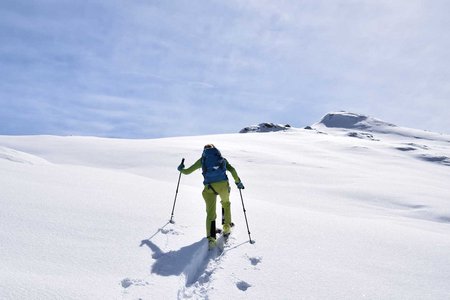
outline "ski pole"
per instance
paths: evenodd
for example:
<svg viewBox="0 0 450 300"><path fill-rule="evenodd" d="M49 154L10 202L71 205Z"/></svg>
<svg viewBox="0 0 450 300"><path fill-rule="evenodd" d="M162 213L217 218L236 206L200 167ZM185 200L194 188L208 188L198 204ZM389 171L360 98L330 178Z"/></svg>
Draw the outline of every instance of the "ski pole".
<svg viewBox="0 0 450 300"><path fill-rule="evenodd" d="M170 221L168 221L172 224L176 223L173 220L175 206L178 192L179 188L180 181L182 172L180 170L178 181L176 190L175 197L172 210L171 215ZM181 162L181 164L184 164L184 159L185 161L184 157Z"/></svg>
<svg viewBox="0 0 450 300"><path fill-rule="evenodd" d="M249 228L246 214L246 210L244 204L242 193L241 189L239 189L242 205L245 218L247 228L249 237L249 240L250 244L254 244L255 242L255 241L251 239L250 232Z"/></svg>

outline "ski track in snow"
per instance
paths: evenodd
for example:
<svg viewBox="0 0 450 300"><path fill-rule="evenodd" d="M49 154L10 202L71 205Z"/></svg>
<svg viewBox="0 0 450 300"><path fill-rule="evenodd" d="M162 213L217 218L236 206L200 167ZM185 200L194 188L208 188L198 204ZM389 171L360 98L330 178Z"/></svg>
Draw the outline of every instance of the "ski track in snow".
<svg viewBox="0 0 450 300"><path fill-rule="evenodd" d="M183 273L184 277L180 285L181 287L178 292L178 299L197 298L208 299L208 293L212 286L214 279L213 277L217 270L221 269L221 263L226 257L226 253L232 244L234 239L231 236L225 246L223 238L221 235L217 242L217 247L212 250L208 250L206 239L204 239L204 245L198 249L190 263L188 264Z"/></svg>
<svg viewBox="0 0 450 300"><path fill-rule="evenodd" d="M127 288L134 285L135 286L144 286L149 285L149 282L141 279L134 279L126 278L121 281L121 286L126 289Z"/></svg>
<svg viewBox="0 0 450 300"><path fill-rule="evenodd" d="M167 228L169 222L156 231L150 238L141 241L141 247L145 245L152 251L152 258L156 260L151 267L151 273L160 276L178 276L180 279L179 287L177 294L177 299L194 298L208 299L207 293L210 289L211 277L218 268L224 252L220 252L217 248L209 252L206 237L190 245L181 248L177 250L172 250L165 252L154 242L150 240L159 234L167 236L165 248L169 247L169 235L179 235L184 233L176 228ZM132 286L141 286L148 282L143 280L126 278L121 281L122 288L126 289Z"/></svg>
<svg viewBox="0 0 450 300"><path fill-rule="evenodd" d="M208 299L208 291L210 290L212 281L212 276L219 266L220 261L222 257L220 256L216 257L217 249L211 250L211 253L207 248L206 239L205 242L194 255L190 263L186 267L183 272L183 275L180 280L180 287L177 294L178 299L193 298L199 298Z"/></svg>
<svg viewBox="0 0 450 300"><path fill-rule="evenodd" d="M177 299L209 299L209 293L214 287L214 277L217 272L223 268L221 265L227 256L227 252L241 245L235 245L236 240L232 235L225 245L221 235L218 239L218 246L212 250L208 250L207 240L205 238L188 246L166 252L162 251L155 243L150 240L154 236L159 233L177 235L184 234L178 230L165 228L167 224L161 228L149 239L141 241L141 246L146 245L152 252L152 258L156 260L151 267L152 273L161 276L179 276L179 287L177 293ZM136 279L124 278L121 282L122 288L127 289L133 286L147 286L151 280ZM252 285L244 280L237 278L233 274L235 287L243 292L247 291ZM246 256L245 259L248 260L255 270L259 270L255 266L262 262L262 257L250 257Z"/></svg>
<svg viewBox="0 0 450 300"><path fill-rule="evenodd" d="M180 283L180 288L177 295L178 299L209 299L209 292L214 289L214 276L219 270L223 269L222 264L227 259L227 253L241 245L236 245L236 240L232 235L225 245L221 236L218 240L218 245L214 250L208 251L207 246L206 239L203 247L199 248L188 265L186 267L183 272L184 276ZM252 285L245 281L238 278L232 273L236 288L243 292L247 291ZM255 266L262 262L262 257L250 257L246 256L255 270L260 270Z"/></svg>

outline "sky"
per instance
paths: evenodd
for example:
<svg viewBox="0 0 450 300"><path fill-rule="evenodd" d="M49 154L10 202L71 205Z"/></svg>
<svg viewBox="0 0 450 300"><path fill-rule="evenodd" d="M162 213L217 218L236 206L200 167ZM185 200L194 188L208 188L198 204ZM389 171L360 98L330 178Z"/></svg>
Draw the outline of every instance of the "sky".
<svg viewBox="0 0 450 300"><path fill-rule="evenodd" d="M450 133L450 62L447 55L450 47L450 2L435 0L358 1L208 0L193 1L185 0L83 0L0 0L0 135L84 135L127 138L152 138L237 132L243 127L264 122L271 122L301 127L317 122L328 112L344 110L372 116L398 125L440 132Z"/></svg>

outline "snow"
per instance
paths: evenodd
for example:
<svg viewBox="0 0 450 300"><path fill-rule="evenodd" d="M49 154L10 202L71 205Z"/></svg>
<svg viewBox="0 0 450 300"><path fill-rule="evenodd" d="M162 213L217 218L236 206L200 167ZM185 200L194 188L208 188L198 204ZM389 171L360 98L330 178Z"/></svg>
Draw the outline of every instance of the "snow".
<svg viewBox="0 0 450 300"><path fill-rule="evenodd" d="M366 118L352 124L345 122L335 127L324 121L313 125L313 130L298 129L260 134L234 134L142 140L110 139L91 137L28 136L0 136L0 290L0 299L345 299L448 299L450 292L450 220L449 181L450 135L400 127ZM202 179L200 171L181 177L173 224L169 223L178 176L176 168L183 157L187 167L200 157L203 144L214 143L237 170L246 188L242 193L252 238L257 242L250 245L239 193L233 184L231 194L233 220L236 226L223 252L208 251L204 234L205 207L201 197ZM343 112L337 117L345 119L347 113Z"/></svg>
<svg viewBox="0 0 450 300"><path fill-rule="evenodd" d="M329 113L325 115L319 123L327 127L332 127L352 129L367 129L379 127L396 127L394 124L388 123L378 119L369 116L342 111L341 112Z"/></svg>
<svg viewBox="0 0 450 300"><path fill-rule="evenodd" d="M342 111L340 112L335 112L326 114L321 121L311 126L316 129L327 128L328 130L331 128L336 128L349 131L354 130L368 132L374 132L407 137L412 139L421 140L441 141L448 142L448 135L410 128L401 127L373 117Z"/></svg>

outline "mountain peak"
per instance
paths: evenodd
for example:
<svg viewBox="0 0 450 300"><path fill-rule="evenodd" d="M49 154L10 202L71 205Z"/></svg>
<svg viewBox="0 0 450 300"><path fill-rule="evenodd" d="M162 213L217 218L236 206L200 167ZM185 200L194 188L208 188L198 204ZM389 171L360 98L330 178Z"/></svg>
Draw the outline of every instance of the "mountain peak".
<svg viewBox="0 0 450 300"><path fill-rule="evenodd" d="M319 123L314 124L317 125L321 125L330 128L335 128L354 129L365 130L376 127L396 127L396 125L387 122L371 117L364 115L349 112L342 111L338 112L334 112L326 114Z"/></svg>

